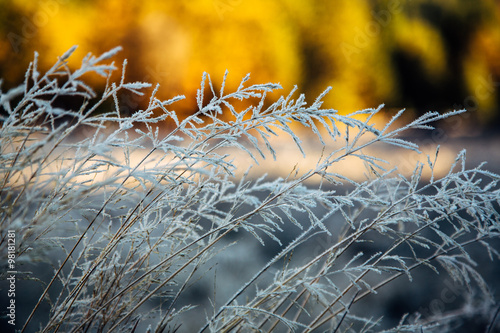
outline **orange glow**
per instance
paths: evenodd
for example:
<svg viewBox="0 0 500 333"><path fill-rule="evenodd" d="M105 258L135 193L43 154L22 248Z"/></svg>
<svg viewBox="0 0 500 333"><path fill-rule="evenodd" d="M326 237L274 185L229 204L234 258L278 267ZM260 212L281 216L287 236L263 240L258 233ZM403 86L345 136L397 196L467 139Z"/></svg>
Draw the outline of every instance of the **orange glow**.
<svg viewBox="0 0 500 333"><path fill-rule="evenodd" d="M227 91L236 88L241 78L251 71L253 83L278 82L283 85L285 95L296 83L311 101L329 85L334 89L325 99L325 105L346 113L384 103L393 108L409 107L421 112L433 106L444 108L460 105L477 90L478 76L500 78L500 68L498 64L499 8L493 0L480 1L471 6L464 4L460 7L452 2L440 4L423 0L408 2L397 0L380 0L373 2L345 0L333 2L218 0L196 0L184 2L170 2L150 0L122 2L117 0L101 1L52 0L24 1L0 1L0 9L9 15L0 28L5 38L0 41L0 73L9 87L22 80L24 71L35 50L40 53L40 64L47 69L56 58L73 45L80 45L78 53L73 56L70 65L76 66L87 52L98 54L119 45L125 48L116 64L128 58L128 79L162 84L159 97L166 98L181 94L193 100L203 72L209 72L217 85L221 83L225 70L230 70ZM498 117L498 85L494 85L489 97L477 105L484 109L484 120ZM440 23L459 24L470 22L463 39L450 35L454 30ZM438 86L436 96L419 95L413 91L434 84ZM411 67L418 66L415 70L422 77L412 81L413 74L403 72ZM186 112L192 112L193 104L184 106ZM464 81L451 87L458 80Z"/></svg>

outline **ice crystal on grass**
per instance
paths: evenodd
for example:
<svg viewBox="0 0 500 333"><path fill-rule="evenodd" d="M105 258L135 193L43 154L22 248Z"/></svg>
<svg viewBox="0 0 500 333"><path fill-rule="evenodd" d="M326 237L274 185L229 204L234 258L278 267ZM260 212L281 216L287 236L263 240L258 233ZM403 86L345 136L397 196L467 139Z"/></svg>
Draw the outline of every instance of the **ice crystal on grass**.
<svg viewBox="0 0 500 333"><path fill-rule="evenodd" d="M485 298L495 298L478 269L476 244L493 260L498 259L499 213L499 175L479 167L466 169L463 151L442 179L433 174L439 150L423 164L417 164L410 178L401 174L381 156L371 156L366 149L377 143L419 152L418 145L399 136L406 131L416 129L430 130L436 121L464 112L456 111L440 114L432 111L405 125L400 123L401 110L381 129L373 125L373 118L384 106L344 116L334 110L322 108L322 99L331 89L327 89L310 106L302 94L295 99L295 89L271 103L266 96L282 88L276 84L251 84L247 75L234 92L227 91L228 72L224 74L221 87L214 87L210 74L203 74L196 100L198 109L191 115L181 116L173 109L182 96L163 101L155 97L160 87L141 82L126 82L124 62L119 82L110 80L116 65L108 62L121 48L114 49L98 57L87 55L78 70L71 71L65 62L76 49L72 48L44 73L39 72L37 54L27 70L24 83L7 91L0 90L2 110L0 134L1 209L0 214L1 252L7 256L6 236L10 229L16 232L17 261L29 264L18 271L33 270L26 278L45 279L28 318L18 318L20 331L64 332L97 331L137 332L142 331L303 331L443 331L471 313L451 307L439 316L406 315L394 323L367 309L371 304L367 296L380 297L399 276L407 276L407 288L424 288L416 273L430 267L425 277L441 272ZM301 170L290 160L290 174L275 178L264 175L257 177L239 171L236 161L245 153L256 163L262 158L281 155L274 140L286 135L304 157L309 153L305 144L313 134L323 151L312 169ZM126 94L144 95L150 91L148 106L127 116L120 112L120 98ZM337 166L349 157L364 162L367 178L361 182L339 173ZM96 93L83 77L92 71L107 79L103 93ZM80 97L81 105L75 110L65 109L54 102L60 97ZM428 182L422 179L423 167L432 169ZM476 307L486 316L494 312L493 307ZM175 124L167 134L160 130L163 123ZM54 266L53 274L47 278L39 273ZM297 124L311 131L308 136ZM249 102L243 110L240 101ZM499 326L493 319L489 327ZM42 310L49 303L50 312Z"/></svg>

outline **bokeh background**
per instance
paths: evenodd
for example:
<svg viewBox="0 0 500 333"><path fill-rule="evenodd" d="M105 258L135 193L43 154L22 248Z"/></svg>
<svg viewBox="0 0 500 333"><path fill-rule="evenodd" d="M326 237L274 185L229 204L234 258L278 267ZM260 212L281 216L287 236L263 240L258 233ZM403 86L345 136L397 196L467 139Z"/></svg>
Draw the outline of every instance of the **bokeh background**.
<svg viewBox="0 0 500 333"><path fill-rule="evenodd" d="M495 0L364 0L319 1L315 0L166 0L0 0L0 75L3 92L24 81L24 74L36 51L40 53L39 66L48 70L57 58L74 45L80 45L68 63L75 69L87 53L99 54L119 45L124 49L116 58L117 65L128 59L127 80L162 84L158 96L163 99L185 94L186 100L176 104L175 110L185 115L196 111L195 97L203 72L209 72L215 85L220 85L226 69L230 72L225 91L235 90L244 76L251 72L251 83L277 82L284 87L284 91L268 96L271 100L288 93L294 85L312 101L329 85L334 89L325 98L324 107L337 109L343 114L385 103L388 116L402 108L409 110L410 118L430 110L444 112L451 109L468 109L470 113L454 122L448 127L461 136L482 135L495 132L500 124L500 3ZM490 160L496 172L500 167L499 140L482 140L469 146L466 141L451 141L449 131L416 141L432 154L436 143L449 143L450 150L441 149L440 154L453 161L457 152L466 146L473 161ZM395 165L412 173L417 157L392 150L381 153L395 159ZM120 99L122 113L128 113L145 106L149 99ZM364 175L362 169L349 166L340 173L353 178ZM89 77L92 87L103 90L105 82L101 77ZM495 271L487 275L497 284L497 267L489 262L481 267ZM401 293L395 303L398 308L411 297ZM279 161L271 166L263 164L267 172L277 169ZM419 295L436 295L416 290ZM443 163L447 174L449 163ZM64 101L72 108L72 101ZM401 314L397 312L396 323Z"/></svg>
<svg viewBox="0 0 500 333"><path fill-rule="evenodd" d="M187 101L178 104L177 110L186 114L196 109L194 98L204 71L210 74L215 84L221 83L225 70L229 70L228 89L235 89L246 74L252 73L252 83L280 82L286 94L295 85L312 100L329 85L334 89L325 99L325 106L347 113L385 103L387 112L404 107L417 115L430 110L443 111L465 107L472 112L464 131L492 131L500 122L498 108L500 101L500 3L493 0L450 0L442 1L412 0L341 0L337 1L261 0L199 0L181 1L133 0L129 1L109 0L0 0L0 75L5 90L22 82L24 73L36 49L40 54L40 66L47 68L72 45L80 45L69 64L76 67L87 52L98 54L119 45L124 48L117 60L117 66L127 57L127 79L161 83L160 98L170 98L179 94L186 95ZM123 112L131 112L147 101L135 100L123 104ZM104 85L102 79L93 84L98 88Z"/></svg>

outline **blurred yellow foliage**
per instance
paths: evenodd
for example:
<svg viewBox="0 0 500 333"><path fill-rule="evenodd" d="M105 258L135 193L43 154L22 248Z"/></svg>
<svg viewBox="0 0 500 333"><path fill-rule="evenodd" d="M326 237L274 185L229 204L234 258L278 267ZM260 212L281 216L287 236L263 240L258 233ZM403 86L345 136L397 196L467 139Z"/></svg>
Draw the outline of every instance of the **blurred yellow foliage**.
<svg viewBox="0 0 500 333"><path fill-rule="evenodd" d="M405 50L416 57L421 59L424 69L429 76L436 79L443 75L446 68L446 53L443 41L439 33L429 24L420 20L414 19L408 19L397 17L394 23L394 30L395 42L398 47Z"/></svg>
<svg viewBox="0 0 500 333"><path fill-rule="evenodd" d="M161 83L162 98L182 94L193 100L203 71L210 73L215 83L220 85L225 69L229 70L228 91L237 87L241 78L251 71L253 82L280 82L287 92L296 83L311 101L329 85L334 89L325 99L326 105L345 113L385 103L392 107L412 106L412 101L404 98L414 83L401 70L394 55L412 59L421 69L422 80L445 86L459 77L467 91L450 92L444 101L445 105L462 104L466 96L474 96L479 83L477 77L500 77L498 56L500 40L499 7L493 0L478 1L474 6L458 0L438 4L428 1L379 0L370 2L358 0L341 0L333 2L304 1L222 0L165 1L145 0L117 1L42 0L32 1L0 1L0 10L10 13L0 28L5 38L0 39L0 73L9 87L20 80L34 49L40 52L40 64L45 68L74 44L81 46L73 61L79 61L86 52L100 53L118 45L125 47L121 57L129 60L128 79ZM463 40L462 54L451 54L450 39L445 26L439 26L441 17L466 23L472 13L475 21L466 27L471 31ZM491 82L490 95L478 102L478 107L490 113L498 113L498 86ZM456 74L448 61L455 55L464 74Z"/></svg>

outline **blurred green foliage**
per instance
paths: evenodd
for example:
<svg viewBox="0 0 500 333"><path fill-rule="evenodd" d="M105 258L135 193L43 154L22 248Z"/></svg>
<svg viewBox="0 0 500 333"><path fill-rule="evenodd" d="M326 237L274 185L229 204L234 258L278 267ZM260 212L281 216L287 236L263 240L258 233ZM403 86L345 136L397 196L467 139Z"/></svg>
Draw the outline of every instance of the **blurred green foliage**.
<svg viewBox="0 0 500 333"><path fill-rule="evenodd" d="M74 44L80 45L79 52L99 53L118 45L125 47L122 57L129 60L127 70L129 80L160 82L163 98L183 93L192 102L203 71L210 73L216 84L221 82L225 70L229 69L228 89L235 89L244 75L250 71L255 82L279 82L288 90L295 84L312 100L328 85L334 90L325 99L327 105L344 113L385 103L389 109L407 107L419 113L429 110L443 110L461 108L472 110L479 124L492 124L499 120L500 52L500 5L494 0L469 1L465 0L430 1L374 0L307 1L291 0L268 1L228 0L157 1L153 0L130 1L22 0L0 0L0 77L4 78L4 89L22 81L27 63L33 58L34 50L40 51L40 65L47 66ZM131 109L139 107L142 101L125 101L125 106ZM183 111L190 112L196 105L185 103Z"/></svg>

